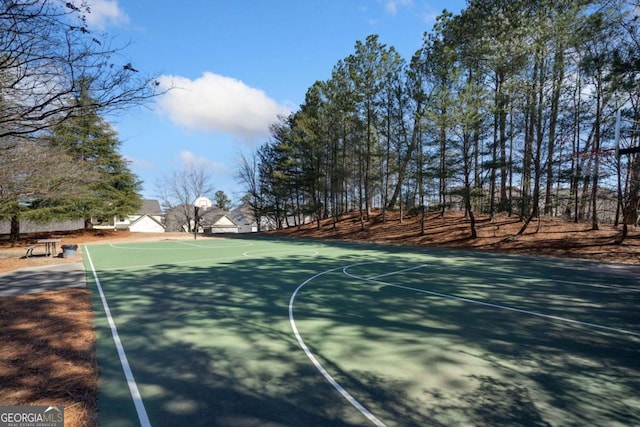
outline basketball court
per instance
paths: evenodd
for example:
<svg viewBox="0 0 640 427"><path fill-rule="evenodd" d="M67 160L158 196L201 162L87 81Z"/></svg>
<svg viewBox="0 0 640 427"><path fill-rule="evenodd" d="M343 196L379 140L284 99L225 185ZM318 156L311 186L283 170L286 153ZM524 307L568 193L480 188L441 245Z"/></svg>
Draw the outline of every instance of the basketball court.
<svg viewBox="0 0 640 427"><path fill-rule="evenodd" d="M243 236L146 243L91 245L83 248L89 286L93 295L98 333L98 355L101 372L99 411L101 425L206 426L304 426L601 425L640 425L640 269L630 266L460 251L314 241L261 239Z"/></svg>

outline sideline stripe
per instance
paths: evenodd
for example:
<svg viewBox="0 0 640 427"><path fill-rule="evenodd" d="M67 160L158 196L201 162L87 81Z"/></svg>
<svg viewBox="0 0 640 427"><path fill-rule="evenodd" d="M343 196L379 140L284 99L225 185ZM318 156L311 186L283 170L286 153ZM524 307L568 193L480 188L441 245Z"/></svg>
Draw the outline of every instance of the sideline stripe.
<svg viewBox="0 0 640 427"><path fill-rule="evenodd" d="M103 306L111 331L113 338L119 357L137 413L141 427L152 427L149 419L136 383L123 347L114 321L111 314L106 298L104 294L89 252L88 248L84 245L84 252L87 256L92 272Z"/></svg>
<svg viewBox="0 0 640 427"><path fill-rule="evenodd" d="M326 370L315 357L305 343L300 334L296 325L293 313L293 309L294 301L299 291L307 284L316 278L327 273L349 267L337 267L317 274L308 279L297 287L290 299L289 306L289 315L290 323L296 338L300 346L316 368L335 389L353 406L375 425L378 427L387 427L384 423L376 417L359 402L334 379Z"/></svg>
<svg viewBox="0 0 640 427"><path fill-rule="evenodd" d="M513 277L523 279L530 279L542 281L546 284L546 282L550 282L567 284L579 286L592 287L610 289L614 289L627 292L640 292L640 288L636 289L617 285L582 282L570 281L559 279L523 275L504 272L493 272L485 270L494 276ZM382 277L386 277L427 267L434 269L438 269L448 271L446 268L436 266L429 264L422 264L417 266L377 275L369 278L374 280ZM455 272L465 271L473 273L477 273L477 270L474 270L466 268L457 268Z"/></svg>
<svg viewBox="0 0 640 427"><path fill-rule="evenodd" d="M386 283L378 281L373 282L389 287L397 288L431 295L484 306L540 317L560 321L574 324L582 326L595 328L635 336L640 336L640 333L623 329L615 328L597 324L575 320L558 316L545 314L517 308L508 306L490 303L472 299L434 292L406 286Z"/></svg>
<svg viewBox="0 0 640 427"><path fill-rule="evenodd" d="M252 243L231 245L201 245L179 241L167 241L165 242L160 242L168 244L161 247L153 246L138 246L134 243L112 243L107 245L115 249L128 250L141 250L148 251L153 250L166 251L167 249L176 250L211 250L231 248L238 248L256 246ZM175 246L169 246L170 243L175 243Z"/></svg>
<svg viewBox="0 0 640 427"><path fill-rule="evenodd" d="M618 333L636 336L640 336L640 333L623 329L615 328L597 324L551 315L541 313L513 307L486 302L458 296L447 294L401 285L394 284L378 280L374 278L361 277L348 272L349 265L342 270L344 274L352 278L364 281L378 284L383 286L406 290L458 301L480 305L493 308L515 312L548 319L565 322L582 326L600 329ZM362 265L371 263L362 263Z"/></svg>

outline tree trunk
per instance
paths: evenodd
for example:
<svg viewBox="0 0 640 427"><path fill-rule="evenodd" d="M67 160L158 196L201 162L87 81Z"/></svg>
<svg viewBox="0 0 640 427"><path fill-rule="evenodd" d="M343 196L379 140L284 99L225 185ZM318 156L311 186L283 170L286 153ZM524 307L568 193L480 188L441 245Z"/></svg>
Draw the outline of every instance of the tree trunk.
<svg viewBox="0 0 640 427"><path fill-rule="evenodd" d="M500 202L499 200L500 210L505 210L508 202L507 189L507 158L506 153L507 131L506 127L507 115L506 107L507 105L506 96L503 92L502 88L504 81L504 73L501 73L500 82L501 89L499 109L499 153L500 175Z"/></svg>
<svg viewBox="0 0 640 427"><path fill-rule="evenodd" d="M446 176L447 172L446 159L447 137L446 130L444 124L440 128L440 136L439 134L440 142L440 154L439 177L439 182L440 214L443 218L445 212L446 200L446 195L447 183ZM446 116L446 110L443 115Z"/></svg>
<svg viewBox="0 0 640 427"><path fill-rule="evenodd" d="M425 209L424 202L425 204L424 183L424 162L423 143L421 135L418 135L418 168L418 191L420 207L420 234L421 236L425 234Z"/></svg>
<svg viewBox="0 0 640 427"><path fill-rule="evenodd" d="M553 185L553 160L555 153L555 142L561 92L564 75L564 70L563 53L562 49L558 48L557 49L554 61L552 97L551 104L551 114L549 127L547 173L545 200L545 205L544 210L545 214L551 214L553 205L552 201Z"/></svg>
<svg viewBox="0 0 640 427"><path fill-rule="evenodd" d="M634 155L630 162L628 179L630 184L629 187L627 197L622 199L625 201L622 205L622 217L623 227L621 235L616 241L617 244L622 244L627 236L628 232L628 225L636 225L638 221L638 212L637 208L640 202L640 155Z"/></svg>
<svg viewBox="0 0 640 427"><path fill-rule="evenodd" d="M473 210L469 210L470 225L471 233L471 238L476 240L477 236L476 223L475 216L473 212Z"/></svg>
<svg viewBox="0 0 640 427"><path fill-rule="evenodd" d="M471 186L468 177L468 172L465 178L465 186L464 199L465 209L469 215L470 223L470 235L471 239L476 239L477 237L476 222L474 213L471 204Z"/></svg>
<svg viewBox="0 0 640 427"><path fill-rule="evenodd" d="M19 240L20 232L20 217L16 214L15 214L11 216L10 223L10 241L14 243L18 241Z"/></svg>
<svg viewBox="0 0 640 427"><path fill-rule="evenodd" d="M418 101L414 118L413 129L411 138L405 156L401 156L399 151L398 154L399 163L398 170L398 179L393 193L388 202L389 208L393 208L401 196L401 187L403 184L407 168L410 162L416 154L416 148L418 145L418 139L420 136L420 127L419 123L422 116L422 105L420 101ZM407 135L403 124L403 135Z"/></svg>
<svg viewBox="0 0 640 427"><path fill-rule="evenodd" d="M526 218L525 222L516 235L522 235L533 218L539 217L540 187L542 169L541 164L542 147L543 139L542 111L543 107L544 73L544 67L542 61L536 54L537 58L534 67L534 79L533 93L531 97L530 115L530 122L529 135L531 139L529 146L530 148L530 159L533 163L533 194L529 206L529 213ZM532 143L535 138L535 144Z"/></svg>
<svg viewBox="0 0 640 427"><path fill-rule="evenodd" d="M574 221L576 224L579 220L579 187L582 171L582 162L578 155L580 151L580 140L581 118L580 113L582 102L581 103L582 89L581 80L578 74L576 85L576 88L574 92L574 127L576 130L574 134L573 141L572 166L571 191L570 190L574 203L573 209Z"/></svg>
<svg viewBox="0 0 640 427"><path fill-rule="evenodd" d="M599 178L600 156L600 128L602 109L601 104L602 104L600 87L596 88L596 115L594 128L595 128L593 149L594 159L594 171L591 189L592 221L592 230L599 230L597 211L597 199Z"/></svg>
<svg viewBox="0 0 640 427"><path fill-rule="evenodd" d="M496 210L495 207L496 182L497 176L497 160L498 146L502 144L503 130L501 126L503 125L502 114L504 107L502 99L502 86L504 73L499 70L496 74L494 101L493 128L493 139L491 149L492 158L491 159L491 165L489 187L489 213L492 219Z"/></svg>

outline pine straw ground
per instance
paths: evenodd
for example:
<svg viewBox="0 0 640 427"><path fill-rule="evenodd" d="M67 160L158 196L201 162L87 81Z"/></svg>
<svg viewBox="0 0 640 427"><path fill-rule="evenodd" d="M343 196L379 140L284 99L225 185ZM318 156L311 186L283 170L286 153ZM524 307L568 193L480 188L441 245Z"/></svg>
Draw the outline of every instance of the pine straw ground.
<svg viewBox="0 0 640 427"><path fill-rule="evenodd" d="M380 212L375 212L363 228L357 214L344 215L334 226L331 220L323 221L319 230L315 223L271 233L306 237L364 241L392 244L448 247L509 253L582 259L621 263L640 264L640 229L636 227L629 227L627 237L622 244L615 244L621 235L622 227L614 227L610 225L601 225L597 231L592 230L591 223L575 223L553 218L543 218L531 221L523 235L516 236L523 224L517 217L498 216L492 219L488 216L476 216L477 239L470 239L470 220L459 213L446 213L443 218L439 213L428 213L426 216L424 234L420 233L420 216L404 216L401 222L399 212L389 212L383 217Z"/></svg>
<svg viewBox="0 0 640 427"><path fill-rule="evenodd" d="M0 298L0 405L64 405L65 426L98 426L97 411L97 396L99 368L96 361L95 346L96 339L89 290L76 288ZM154 235L137 235L127 232L98 231L37 234L22 237L18 244L11 244L6 236L0 236L0 273L20 268L82 261L81 247L75 258L44 257L42 245L35 248L33 257L25 258L25 247L47 237L63 239L62 243L81 244L85 243L115 241L130 241L193 238L185 233Z"/></svg>
<svg viewBox="0 0 640 427"><path fill-rule="evenodd" d="M0 297L0 405L65 405L65 426L97 426L97 401L98 367L95 354L95 334L92 323L93 316L88 289L69 289L10 297ZM621 244L615 244L621 229L603 224L598 231L592 231L590 223L571 223L547 218L531 223L525 233L517 238L513 237L523 224L517 218L499 217L492 219L484 216L477 218L478 239L469 239L469 221L457 212L441 216L429 213L421 235L418 216L404 217L402 223L397 212L387 213L385 221L377 211L362 228L358 215L346 215L334 226L331 220L323 222L319 228L314 224L268 233L275 235L290 235L295 237L369 241L391 244L451 247L542 256L566 257L619 263L640 264L640 230L631 226L627 239ZM191 239L190 234L135 234L127 232L94 231L32 235L24 237L17 245L10 244L6 236L0 236L0 272L31 266L81 261L81 249L76 258L44 257L23 258L26 246L43 237L59 237L66 243L82 244L95 242L176 239Z"/></svg>

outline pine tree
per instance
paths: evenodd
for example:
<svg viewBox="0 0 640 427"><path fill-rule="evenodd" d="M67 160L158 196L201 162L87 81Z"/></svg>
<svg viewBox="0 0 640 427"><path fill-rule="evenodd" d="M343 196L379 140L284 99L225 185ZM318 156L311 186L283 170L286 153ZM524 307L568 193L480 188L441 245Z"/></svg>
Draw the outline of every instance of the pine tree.
<svg viewBox="0 0 640 427"><path fill-rule="evenodd" d="M227 195L221 190L217 191L216 191L214 196L215 200L215 206L223 210L227 211L230 209L231 205L231 201Z"/></svg>
<svg viewBox="0 0 640 427"><path fill-rule="evenodd" d="M52 138L52 145L63 148L78 162L89 167L98 174L98 178L89 185L88 192L70 208L80 214L85 220L85 228L90 228L93 219L107 220L117 216L125 216L133 213L141 206L141 198L140 194L141 182L131 171L128 163L118 151L121 144L116 133L107 121L100 117L92 106L94 105L87 91L83 89L80 93L77 101L82 108L78 108L78 113L54 128Z"/></svg>

